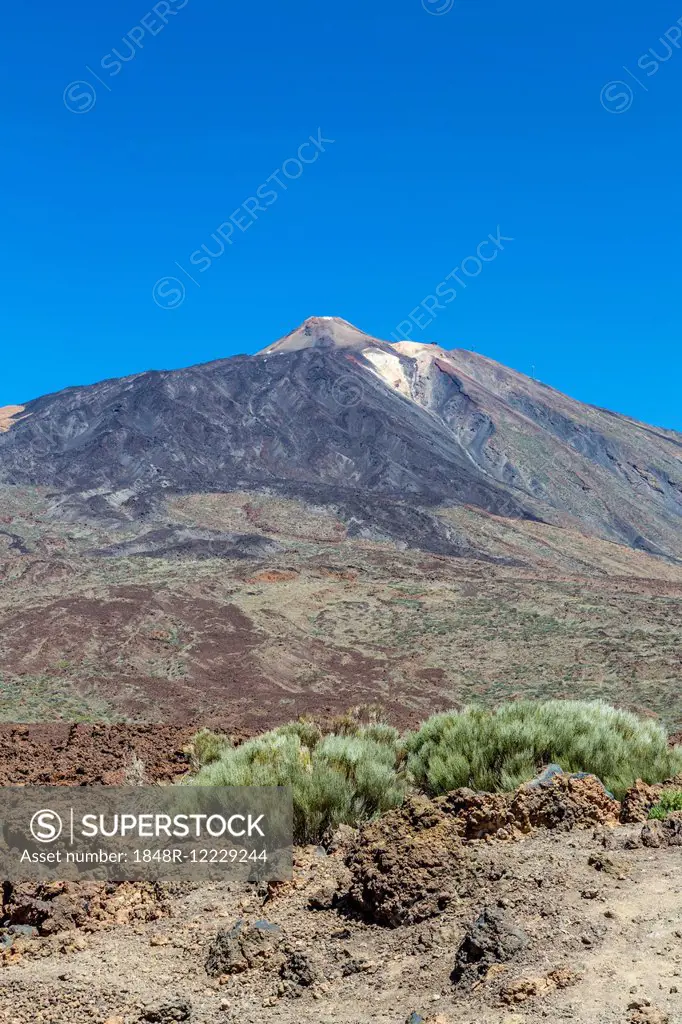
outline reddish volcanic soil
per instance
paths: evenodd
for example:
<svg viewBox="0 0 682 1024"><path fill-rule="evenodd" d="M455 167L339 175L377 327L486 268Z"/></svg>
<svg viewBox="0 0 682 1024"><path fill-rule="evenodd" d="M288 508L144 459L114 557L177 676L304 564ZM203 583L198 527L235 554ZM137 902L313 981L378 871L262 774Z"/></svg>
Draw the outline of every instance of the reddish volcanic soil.
<svg viewBox="0 0 682 1024"><path fill-rule="evenodd" d="M184 750L196 729L190 726L80 725L58 724L12 725L0 725L0 785L69 785L122 784L131 781L134 773L146 782L171 781L187 771L188 757Z"/></svg>

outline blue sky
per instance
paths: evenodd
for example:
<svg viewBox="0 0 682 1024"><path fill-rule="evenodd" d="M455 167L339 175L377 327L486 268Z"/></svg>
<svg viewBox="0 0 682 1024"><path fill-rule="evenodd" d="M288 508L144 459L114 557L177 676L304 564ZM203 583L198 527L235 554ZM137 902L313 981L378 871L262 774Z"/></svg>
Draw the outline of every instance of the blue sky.
<svg viewBox="0 0 682 1024"><path fill-rule="evenodd" d="M154 368L175 367L262 348L310 315L338 315L383 338L396 332L482 352L579 398L682 430L680 326L680 96L682 52L675 27L682 8L664 0L547 4L545 0L368 0L226 3L215 0L125 0L103 5L73 0L65 7L38 0L3 10L4 150L0 173L4 228L0 329L3 345L0 405L18 402L67 386ZM508 239L500 248L478 248L498 232Z"/></svg>

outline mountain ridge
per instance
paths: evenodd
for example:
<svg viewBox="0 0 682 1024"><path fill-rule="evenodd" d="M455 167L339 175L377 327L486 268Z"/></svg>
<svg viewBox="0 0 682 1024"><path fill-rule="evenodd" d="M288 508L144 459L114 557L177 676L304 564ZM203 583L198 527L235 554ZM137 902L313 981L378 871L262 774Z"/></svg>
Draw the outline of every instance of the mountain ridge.
<svg viewBox="0 0 682 1024"><path fill-rule="evenodd" d="M282 494L316 494L320 503L357 505L362 497L370 520L380 504L401 502L417 510L464 504L495 515L538 520L575 529L674 560L682 558L682 436L581 402L480 354L412 342L387 342L371 337L340 317L313 317L255 355L240 355L178 370L151 371L58 392L0 412L0 483L52 486L68 498L72 514L126 520L160 511L165 494L272 487ZM461 538L425 538L383 522L382 532L402 543L461 549Z"/></svg>

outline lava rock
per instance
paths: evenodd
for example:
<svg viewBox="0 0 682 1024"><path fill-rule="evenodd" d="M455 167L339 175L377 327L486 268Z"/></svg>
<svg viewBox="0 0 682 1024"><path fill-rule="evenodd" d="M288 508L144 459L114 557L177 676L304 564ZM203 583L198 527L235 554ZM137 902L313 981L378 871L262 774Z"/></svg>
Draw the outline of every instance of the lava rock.
<svg viewBox="0 0 682 1024"><path fill-rule="evenodd" d="M645 999L631 1002L628 1006L629 1015L628 1019L631 1024L669 1024L670 1018L665 1012L652 1005L650 1001Z"/></svg>
<svg viewBox="0 0 682 1024"><path fill-rule="evenodd" d="M164 1003L159 1007L145 1010L139 1020L145 1024L176 1024L176 1022L183 1022L190 1021L192 1013L191 1004L182 998Z"/></svg>
<svg viewBox="0 0 682 1024"><path fill-rule="evenodd" d="M602 783L596 776L579 773L575 775L554 773L546 780L522 786L516 793L510 805L510 812L517 828L526 833L537 827L567 830L575 827L608 824L616 824L620 819L621 805L605 789Z"/></svg>
<svg viewBox="0 0 682 1024"><path fill-rule="evenodd" d="M459 983L467 973L474 972L478 976L484 976L489 968L495 964L509 961L527 947L528 939L524 931L507 918L502 911L497 908L486 907L481 915L468 927L458 951L452 976L453 982Z"/></svg>
<svg viewBox="0 0 682 1024"><path fill-rule="evenodd" d="M330 880L324 882L309 895L308 902L309 909L319 911L327 911L332 909L335 903L337 896L338 886L335 880Z"/></svg>
<svg viewBox="0 0 682 1024"><path fill-rule="evenodd" d="M347 899L349 904L367 919L384 926L393 927L420 922L441 913L452 901L469 878L470 866L458 833L457 820L447 809L424 797L413 797L399 809L388 813L377 821L362 829L346 860L352 876Z"/></svg>
<svg viewBox="0 0 682 1024"><path fill-rule="evenodd" d="M276 949L282 939L281 928L262 919L249 926L241 919L230 929L221 929L211 943L205 965L207 975L214 977L239 973L247 970L268 959Z"/></svg>
<svg viewBox="0 0 682 1024"><path fill-rule="evenodd" d="M641 842L645 847L654 848L674 846L682 846L682 813L674 812L663 821L653 820L643 827L641 834Z"/></svg>
<svg viewBox="0 0 682 1024"><path fill-rule="evenodd" d="M291 982L297 986L305 988L312 986L317 979L317 972L309 957L302 953L298 952L293 952L287 957L280 970L280 975L283 980Z"/></svg>
<svg viewBox="0 0 682 1024"><path fill-rule="evenodd" d="M639 780L628 790L622 801L621 818L621 823L635 823L644 822L648 819L649 813L660 797L661 787L649 785Z"/></svg>

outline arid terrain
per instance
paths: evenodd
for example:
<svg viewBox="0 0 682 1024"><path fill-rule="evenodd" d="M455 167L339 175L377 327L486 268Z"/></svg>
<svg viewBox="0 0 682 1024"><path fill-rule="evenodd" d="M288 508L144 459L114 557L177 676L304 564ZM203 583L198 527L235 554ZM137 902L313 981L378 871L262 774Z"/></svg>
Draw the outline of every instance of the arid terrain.
<svg viewBox="0 0 682 1024"><path fill-rule="evenodd" d="M673 730L682 729L682 701L679 684L682 649L682 567L655 556L547 524L502 518L469 508L447 508L439 514L486 553L487 560L436 554L348 536L346 524L326 511L265 493L194 495L168 500L165 522L169 532L190 528L206 537L206 551L140 555L119 551L142 541L149 528L136 522L117 529L51 519L49 497L40 488L0 488L2 586L0 590L0 716L4 722L212 722L237 731L263 729L306 712L335 713L361 703L381 703L396 723L403 726L437 709L477 700L490 703L514 696L602 697L629 708L660 715ZM248 537L251 554L225 555L221 548L226 535Z"/></svg>
<svg viewBox="0 0 682 1024"><path fill-rule="evenodd" d="M564 781L502 798L461 791L433 803L421 798L358 833L344 826L328 847L298 849L293 882L239 887L228 883L168 885L23 884L5 888L2 966L0 970L0 1019L12 1024L146 1024L300 1021L345 1024L535 1024L546 1020L596 1024L675 1024L682 1019L682 874L680 821L618 824L618 815L634 818L647 814L637 799L623 813L594 780Z"/></svg>

